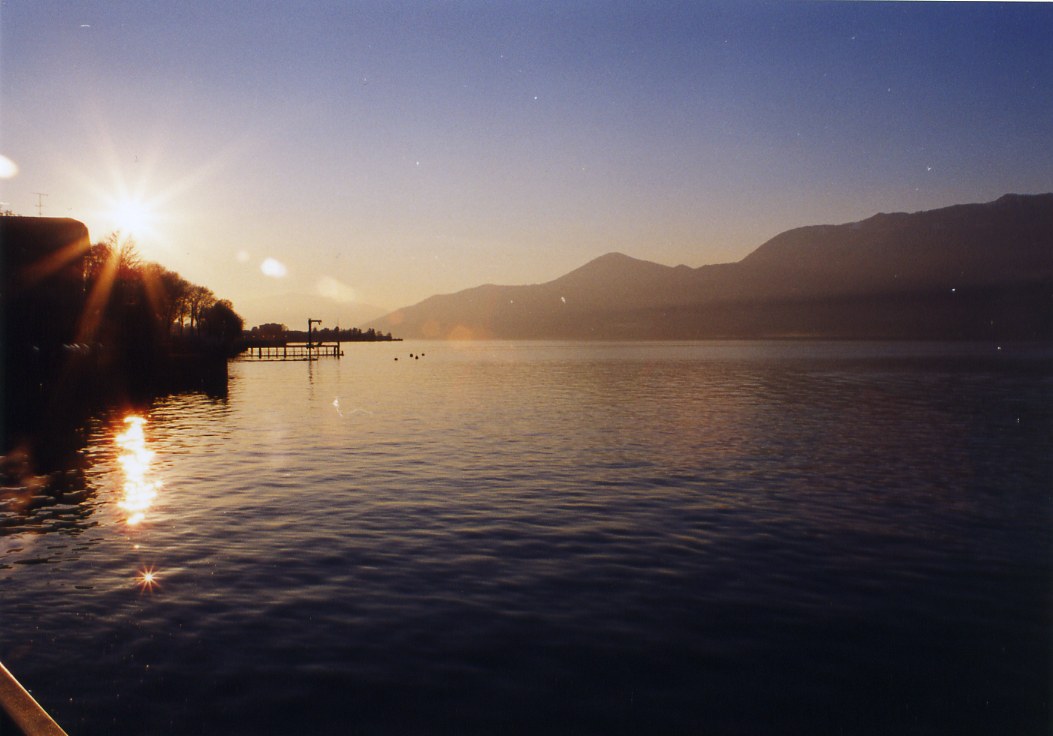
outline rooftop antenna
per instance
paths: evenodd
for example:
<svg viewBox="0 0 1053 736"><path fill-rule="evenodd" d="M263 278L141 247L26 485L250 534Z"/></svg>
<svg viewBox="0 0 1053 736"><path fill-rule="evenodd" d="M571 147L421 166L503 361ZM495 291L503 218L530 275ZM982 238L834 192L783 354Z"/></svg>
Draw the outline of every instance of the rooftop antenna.
<svg viewBox="0 0 1053 736"><path fill-rule="evenodd" d="M47 193L37 192L33 192L38 196L38 201L36 205L38 212L38 217L43 216L43 212L44 206L43 199L49 195Z"/></svg>

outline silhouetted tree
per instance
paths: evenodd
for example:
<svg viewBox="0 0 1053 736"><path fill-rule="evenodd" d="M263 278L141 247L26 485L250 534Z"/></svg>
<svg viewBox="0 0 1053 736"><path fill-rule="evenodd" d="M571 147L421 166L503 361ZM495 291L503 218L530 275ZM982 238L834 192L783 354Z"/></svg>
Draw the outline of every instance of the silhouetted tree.
<svg viewBox="0 0 1053 736"><path fill-rule="evenodd" d="M200 318L199 324L203 325L205 334L210 337L225 342L230 342L240 336L244 326L244 321L234 310L231 302L227 300L219 300L206 309Z"/></svg>
<svg viewBox="0 0 1053 736"><path fill-rule="evenodd" d="M224 301L221 309L211 312L218 302L215 294L206 287L190 283L178 274L157 264L143 262L132 239L122 239L117 231L90 247L84 265L89 314L84 322L91 327L89 341L96 338L118 351L135 355L136 351L158 354L164 351L163 346L169 343L172 330L177 323L181 334L188 319L192 331L200 336L206 315L212 314L211 337L232 340L240 333L242 322L229 301Z"/></svg>
<svg viewBox="0 0 1053 736"><path fill-rule="evenodd" d="M112 232L101 241L90 246L85 262L86 277L90 279L101 277L104 269L111 269L115 274L130 278L142 267L142 261L135 242L132 238L121 239L119 232Z"/></svg>
<svg viewBox="0 0 1053 736"><path fill-rule="evenodd" d="M288 331L288 327L284 324L274 323L266 323L254 328L255 332L258 328L258 333L261 338L270 339L277 339L285 337Z"/></svg>
<svg viewBox="0 0 1053 736"><path fill-rule="evenodd" d="M182 322L188 311L187 301L192 285L178 274L157 264L151 263L142 268L145 286L159 329L165 334L170 334L174 325L178 322L182 328Z"/></svg>
<svg viewBox="0 0 1053 736"><path fill-rule="evenodd" d="M208 309L216 303L216 298L214 293L206 287L198 285L192 285L187 295L188 313L191 329L200 335L201 330L200 319Z"/></svg>

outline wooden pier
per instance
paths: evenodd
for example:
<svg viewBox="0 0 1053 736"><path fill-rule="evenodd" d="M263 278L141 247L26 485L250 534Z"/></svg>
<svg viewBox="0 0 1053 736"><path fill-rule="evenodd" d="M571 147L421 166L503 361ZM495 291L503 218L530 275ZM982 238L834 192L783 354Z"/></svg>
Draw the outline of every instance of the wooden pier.
<svg viewBox="0 0 1053 736"><path fill-rule="evenodd" d="M24 736L67 736L66 732L56 723L29 693L0 662L0 734L24 734Z"/></svg>
<svg viewBox="0 0 1053 736"><path fill-rule="evenodd" d="M281 345L253 346L248 348L238 356L239 360L258 362L263 361L311 361L326 357L341 358L343 354L340 343L289 343Z"/></svg>

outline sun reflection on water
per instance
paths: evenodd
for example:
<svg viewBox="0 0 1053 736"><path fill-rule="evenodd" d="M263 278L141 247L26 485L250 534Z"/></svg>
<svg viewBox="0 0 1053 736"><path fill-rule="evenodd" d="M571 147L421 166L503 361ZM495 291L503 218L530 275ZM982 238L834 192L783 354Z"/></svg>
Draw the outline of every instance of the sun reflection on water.
<svg viewBox="0 0 1053 736"><path fill-rule="evenodd" d="M127 426L126 430L116 436L115 441L123 452L118 458L125 477L122 498L117 505L128 514L127 523L131 526L136 526L144 520L146 513L156 498L162 482L149 478L150 463L155 453L147 448L143 426L146 422L145 418L135 415L130 415L123 420Z"/></svg>
<svg viewBox="0 0 1053 736"><path fill-rule="evenodd" d="M153 592L155 588L160 585L159 579L160 575L154 567L146 567L137 571L136 581L140 591L146 593Z"/></svg>

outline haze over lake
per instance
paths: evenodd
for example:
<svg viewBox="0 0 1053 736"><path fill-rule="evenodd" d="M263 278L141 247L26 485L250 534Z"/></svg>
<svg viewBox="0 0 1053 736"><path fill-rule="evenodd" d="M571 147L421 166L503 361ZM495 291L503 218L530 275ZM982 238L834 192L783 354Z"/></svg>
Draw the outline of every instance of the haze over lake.
<svg viewBox="0 0 1053 736"><path fill-rule="evenodd" d="M87 429L83 493L0 508L0 611L7 664L71 733L832 733L1044 733L1049 723L1050 442L1053 437L1049 349L989 344L764 342L630 343L409 342L347 346L345 358L305 363L233 363L228 396L177 395L142 408L140 448L122 409L102 413ZM157 491L132 526L128 468L142 469L133 486Z"/></svg>

